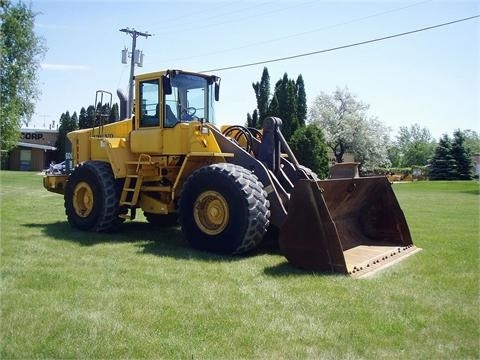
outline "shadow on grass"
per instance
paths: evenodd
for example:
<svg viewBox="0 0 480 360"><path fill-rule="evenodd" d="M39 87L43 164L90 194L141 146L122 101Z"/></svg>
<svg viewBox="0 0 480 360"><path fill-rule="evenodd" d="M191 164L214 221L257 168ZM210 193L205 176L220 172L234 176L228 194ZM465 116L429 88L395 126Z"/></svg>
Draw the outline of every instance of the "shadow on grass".
<svg viewBox="0 0 480 360"><path fill-rule="evenodd" d="M264 273L265 275L275 277L280 277L303 276L312 276L310 275L321 277L332 277L336 276L340 278L345 278L345 275L343 274L334 273L330 272L310 271L297 268L291 265L286 261L278 264L270 267L265 268Z"/></svg>
<svg viewBox="0 0 480 360"><path fill-rule="evenodd" d="M264 254L280 254L278 247L275 241L267 238L256 250L246 254L238 256L220 255L192 248L183 237L180 227L160 228L145 222L135 221L123 223L116 232L106 233L98 233L78 230L72 227L66 221L47 224L23 224L23 226L30 228L38 228L47 236L59 241L69 241L84 246L94 246L99 244L112 243L129 243L136 244L140 253L153 255L163 257L170 257L178 259L193 259L210 262L213 261L228 262L232 262L244 259L246 257Z"/></svg>
<svg viewBox="0 0 480 360"><path fill-rule="evenodd" d="M59 241L69 241L84 246L93 246L108 243L128 243L135 244L141 254L147 254L162 257L189 260L193 259L208 262L233 262L260 255L281 255L275 232L268 234L258 248L249 253L236 256L220 255L191 248L182 235L180 227L162 228L156 227L146 222L127 222L121 225L116 233L99 233L83 231L72 228L67 221L45 224L22 224L29 228L38 228L47 236ZM296 268L285 262L264 269L265 275L274 277L291 276L302 276L315 274L317 276L330 276L334 274L308 271Z"/></svg>
<svg viewBox="0 0 480 360"><path fill-rule="evenodd" d="M463 193L474 195L480 195L480 187L477 187L477 188L470 190L460 191Z"/></svg>

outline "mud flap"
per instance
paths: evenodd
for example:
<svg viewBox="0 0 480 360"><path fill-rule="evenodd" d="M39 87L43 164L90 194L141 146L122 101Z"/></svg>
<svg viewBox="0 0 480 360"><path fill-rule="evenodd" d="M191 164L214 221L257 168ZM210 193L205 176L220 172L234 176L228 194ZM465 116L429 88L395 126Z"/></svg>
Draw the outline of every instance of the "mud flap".
<svg viewBox="0 0 480 360"><path fill-rule="evenodd" d="M417 248L413 245L407 223L389 182L385 177L369 177L365 178L337 179L320 181L300 180L296 183L289 200L287 218L281 229L279 236L280 249L292 265L309 270L338 272L358 276L375 271L415 252Z"/></svg>

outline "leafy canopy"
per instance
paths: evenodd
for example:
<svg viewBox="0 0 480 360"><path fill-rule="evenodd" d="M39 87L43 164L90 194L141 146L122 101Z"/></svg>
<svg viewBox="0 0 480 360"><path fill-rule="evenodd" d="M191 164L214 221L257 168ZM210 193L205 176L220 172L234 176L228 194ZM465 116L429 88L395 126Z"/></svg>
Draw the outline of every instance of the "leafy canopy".
<svg viewBox="0 0 480 360"><path fill-rule="evenodd" d="M28 124L34 112L35 101L39 97L38 83L38 75L39 63L46 51L44 40L35 34L34 29L35 13L21 1L13 5L8 1L1 1L0 20L0 54L1 58L0 65L0 120L1 148L2 152L11 150L16 144L19 138L20 129L22 124Z"/></svg>
<svg viewBox="0 0 480 360"><path fill-rule="evenodd" d="M317 126L312 124L301 127L295 131L290 140L290 145L293 152L296 156L299 163L309 168L315 172L320 179L326 178L328 176L329 164L327 153L327 148L323 133Z"/></svg>
<svg viewBox="0 0 480 360"><path fill-rule="evenodd" d="M427 128L423 128L417 123L408 127L406 126L401 126L395 142L394 141L393 146L396 151L391 150L391 161L393 166L398 167L410 167L416 165L422 166L427 164L432 157L433 156L436 144L429 131Z"/></svg>
<svg viewBox="0 0 480 360"><path fill-rule="evenodd" d="M377 118L368 116L369 105L366 104L357 99L347 88L342 89L338 88L331 94L322 92L315 99L309 111L309 121L317 126L324 131L326 142L333 152L337 162L343 162L343 158L346 152L354 153L356 161L360 161L364 168L369 168L386 166L390 165L387 151L389 139L389 129L382 124Z"/></svg>

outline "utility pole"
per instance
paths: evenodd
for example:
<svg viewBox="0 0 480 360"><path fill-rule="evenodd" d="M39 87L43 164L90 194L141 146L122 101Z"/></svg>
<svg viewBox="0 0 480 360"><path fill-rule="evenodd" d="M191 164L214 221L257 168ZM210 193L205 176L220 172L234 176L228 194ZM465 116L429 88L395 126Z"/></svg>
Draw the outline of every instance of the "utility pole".
<svg viewBox="0 0 480 360"><path fill-rule="evenodd" d="M138 36L142 36L148 38L151 34L144 32L139 32L134 29L125 28L119 30L132 36L132 51L130 69L129 87L129 91L127 107L127 116L131 116L130 115L133 109L133 90L134 68L137 59L137 65L140 57L135 56L136 52L136 40Z"/></svg>

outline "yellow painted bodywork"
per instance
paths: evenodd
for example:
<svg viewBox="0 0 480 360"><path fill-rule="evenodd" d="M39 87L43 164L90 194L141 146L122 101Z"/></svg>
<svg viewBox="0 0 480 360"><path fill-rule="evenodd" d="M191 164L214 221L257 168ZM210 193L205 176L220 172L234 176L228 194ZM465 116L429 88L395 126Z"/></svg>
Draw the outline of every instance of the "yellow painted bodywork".
<svg viewBox="0 0 480 360"><path fill-rule="evenodd" d="M135 117L97 127L70 132L67 136L72 146L72 167L77 166L87 161L101 161L110 163L115 179L127 179L141 173L142 185L138 196L131 207L139 207L148 212L158 214L167 214L175 211L175 200L181 194L181 190L185 181L191 173L200 167L214 163L224 162L226 157L234 155L222 152L211 130L212 124L203 124L198 121L179 122L173 128L163 128L160 120L158 126L139 128L139 110L137 106ZM44 185L47 190L59 193L63 193L68 180L68 176L59 176L47 175L44 180ZM136 99L140 99L139 85L141 81L158 79L161 85L161 78L166 72L158 72L135 76ZM159 104L163 107L163 90L160 85ZM122 195L126 195L126 189L130 186L126 184ZM133 187L134 182L129 180L128 184Z"/></svg>
<svg viewBox="0 0 480 360"><path fill-rule="evenodd" d="M68 176L66 175L46 175L48 176L44 176L43 181L44 188L51 192L57 193L60 194L64 194L65 189L68 178Z"/></svg>

